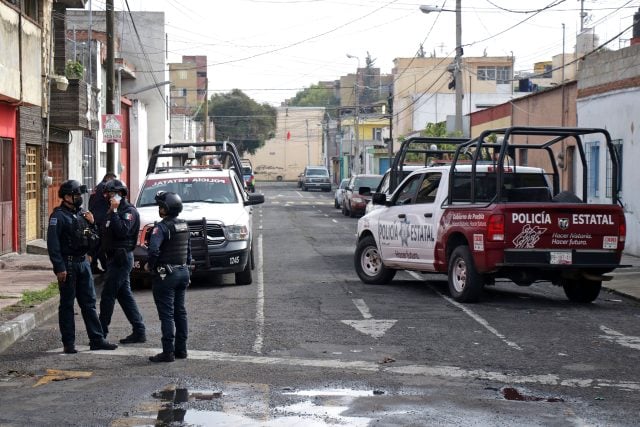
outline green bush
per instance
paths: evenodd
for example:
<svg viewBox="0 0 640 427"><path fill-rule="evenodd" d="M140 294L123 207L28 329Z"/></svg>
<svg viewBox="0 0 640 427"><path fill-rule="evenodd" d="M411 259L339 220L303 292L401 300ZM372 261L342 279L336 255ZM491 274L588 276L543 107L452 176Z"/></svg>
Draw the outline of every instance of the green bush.
<svg viewBox="0 0 640 427"><path fill-rule="evenodd" d="M65 76L69 79L79 79L83 77L84 73L84 67L81 62L78 61L68 60L65 67Z"/></svg>

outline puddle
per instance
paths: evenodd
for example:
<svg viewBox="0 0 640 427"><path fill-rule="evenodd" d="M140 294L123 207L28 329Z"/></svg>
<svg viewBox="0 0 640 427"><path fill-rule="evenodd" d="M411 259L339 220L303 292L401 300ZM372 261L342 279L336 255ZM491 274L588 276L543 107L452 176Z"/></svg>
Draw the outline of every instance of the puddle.
<svg viewBox="0 0 640 427"><path fill-rule="evenodd" d="M506 387L501 390L502 395L506 400L519 401L542 401L555 403L558 402L564 402L564 399L556 397L543 397L530 395L526 394L515 388L511 387Z"/></svg>
<svg viewBox="0 0 640 427"><path fill-rule="evenodd" d="M143 404L137 412L115 421L112 426L232 426L291 427L342 426L365 427L373 420L369 418L344 416L351 406L355 399L363 397L376 397L385 393L380 390L328 389L291 391L287 389L282 392L282 396L298 396L303 400L279 406L270 406L273 391L265 384L240 384L234 383L225 385L224 391L201 390L192 390L170 387L152 394L155 402Z"/></svg>

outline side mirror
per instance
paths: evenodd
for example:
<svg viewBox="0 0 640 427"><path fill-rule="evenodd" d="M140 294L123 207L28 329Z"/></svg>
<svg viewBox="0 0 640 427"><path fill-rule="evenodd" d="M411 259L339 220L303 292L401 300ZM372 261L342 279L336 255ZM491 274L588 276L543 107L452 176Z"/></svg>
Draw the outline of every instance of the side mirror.
<svg viewBox="0 0 640 427"><path fill-rule="evenodd" d="M249 194L249 199L243 204L248 205L255 205L264 203L264 195L262 194Z"/></svg>
<svg viewBox="0 0 640 427"><path fill-rule="evenodd" d="M387 197L385 193L373 193L372 198L372 204L377 205L385 205L387 202Z"/></svg>

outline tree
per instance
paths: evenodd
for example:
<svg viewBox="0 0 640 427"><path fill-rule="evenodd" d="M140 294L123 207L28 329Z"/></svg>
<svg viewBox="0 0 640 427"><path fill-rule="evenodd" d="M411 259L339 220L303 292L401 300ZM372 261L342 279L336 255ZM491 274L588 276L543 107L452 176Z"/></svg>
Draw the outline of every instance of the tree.
<svg viewBox="0 0 640 427"><path fill-rule="evenodd" d="M259 104L250 98L239 89L234 89L228 93L213 95L208 102L208 114L215 126L215 140L220 141L230 141L235 144L241 156L246 152L253 154L264 145L265 141L274 137L277 124L277 112L275 108L265 103ZM202 120L202 108L197 119Z"/></svg>
<svg viewBox="0 0 640 427"><path fill-rule="evenodd" d="M334 107L340 105L339 98L334 93L334 88L325 87L318 84L313 84L308 88L306 88L301 91L297 92L295 96L288 103L289 106L305 107Z"/></svg>

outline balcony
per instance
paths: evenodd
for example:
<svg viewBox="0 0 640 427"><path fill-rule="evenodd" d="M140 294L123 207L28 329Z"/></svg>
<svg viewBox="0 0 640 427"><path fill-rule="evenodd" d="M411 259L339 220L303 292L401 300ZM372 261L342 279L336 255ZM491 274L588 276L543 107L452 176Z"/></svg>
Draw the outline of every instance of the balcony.
<svg viewBox="0 0 640 427"><path fill-rule="evenodd" d="M50 120L51 126L69 130L86 130L97 129L98 125L97 106L97 88L92 88L83 80L70 80L66 91L60 91L53 84L51 88L51 113Z"/></svg>

